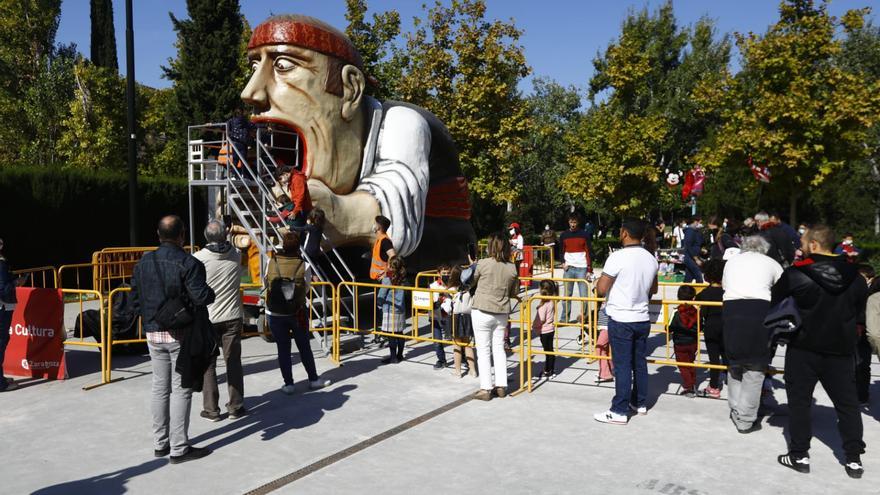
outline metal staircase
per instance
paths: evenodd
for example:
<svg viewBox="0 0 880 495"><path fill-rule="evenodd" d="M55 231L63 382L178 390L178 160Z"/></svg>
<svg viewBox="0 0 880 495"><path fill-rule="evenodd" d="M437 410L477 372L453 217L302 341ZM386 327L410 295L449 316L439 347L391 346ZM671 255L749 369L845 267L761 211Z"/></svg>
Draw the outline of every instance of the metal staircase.
<svg viewBox="0 0 880 495"><path fill-rule="evenodd" d="M270 217L282 218L281 208L273 191L284 191L285 187L277 181L276 172L282 169L275 157L281 154L292 159L292 167L300 168L299 136L295 133L266 126L257 127L254 145L254 159L250 162L247 152L228 139L228 127L226 123L213 123L188 127L188 181L190 225L193 225L194 214L193 193L195 187L208 187L208 219L215 219L222 208L223 216L231 217L245 230L260 254L260 279L264 280L269 258L280 246L281 239L288 227L283 223L272 223ZM323 245L330 248L321 254L327 260L312 260L302 248L300 253L317 280L335 285L342 280L354 281L355 276L336 248L323 236ZM323 286L312 286L311 320L319 320L322 327L332 318L333 305ZM346 285L346 294L341 294L342 318L354 319L353 306L354 290ZM190 228L190 244L195 245L195 233ZM233 157L237 157L240 166L234 166ZM322 344L328 350L326 339Z"/></svg>

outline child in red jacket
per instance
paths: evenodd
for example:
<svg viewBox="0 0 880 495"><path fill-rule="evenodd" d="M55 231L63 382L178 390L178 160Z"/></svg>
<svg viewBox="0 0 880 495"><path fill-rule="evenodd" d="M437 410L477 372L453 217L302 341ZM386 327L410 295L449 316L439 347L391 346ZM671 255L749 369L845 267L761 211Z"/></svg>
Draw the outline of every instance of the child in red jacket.
<svg viewBox="0 0 880 495"><path fill-rule="evenodd" d="M689 304L680 304L677 308L669 325L669 330L672 336L676 361L683 363L693 363L695 359L698 345L697 332L699 315L696 307ZM679 394L691 398L695 397L696 374L694 366L678 366L682 379L682 389ZM693 301L696 296L696 290L691 286L684 285L679 288L677 298L681 301Z"/></svg>

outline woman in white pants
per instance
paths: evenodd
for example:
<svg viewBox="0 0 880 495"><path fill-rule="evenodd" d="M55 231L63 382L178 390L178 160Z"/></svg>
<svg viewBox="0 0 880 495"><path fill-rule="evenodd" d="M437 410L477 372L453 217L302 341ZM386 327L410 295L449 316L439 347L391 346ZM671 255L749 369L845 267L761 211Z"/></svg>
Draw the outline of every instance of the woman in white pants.
<svg viewBox="0 0 880 495"><path fill-rule="evenodd" d="M480 390L475 394L475 398L488 401L494 395L501 398L506 396L507 380L507 358L504 346L506 329L510 311L510 299L518 297L518 279L515 266L511 261L510 244L505 235L492 235L488 241L488 257L478 261L473 280L476 286L471 315L480 372ZM489 371L493 360L495 364L494 383L493 389L492 375Z"/></svg>

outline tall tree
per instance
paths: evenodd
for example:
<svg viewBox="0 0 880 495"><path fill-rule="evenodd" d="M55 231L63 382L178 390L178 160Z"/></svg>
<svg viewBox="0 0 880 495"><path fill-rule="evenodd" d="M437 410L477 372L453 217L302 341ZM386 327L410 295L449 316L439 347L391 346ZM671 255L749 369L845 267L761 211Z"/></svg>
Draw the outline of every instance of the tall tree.
<svg viewBox="0 0 880 495"><path fill-rule="evenodd" d="M574 204L569 195L559 187L569 168L565 144L561 137L570 132L580 119L581 95L575 86L566 87L548 78L535 78L532 91L525 101L530 125L521 145L524 153L514 163L513 182L521 185L520 194L514 206L517 218L526 226L541 226L547 223L554 224L563 218L562 212Z"/></svg>
<svg viewBox="0 0 880 495"><path fill-rule="evenodd" d="M373 95L380 99L394 98L394 91L401 76L401 65L393 58L391 49L393 41L400 35L400 15L395 9L381 13L374 13L371 22L366 17L368 6L366 0L346 0L346 19L349 23L344 31L361 53L367 75L375 79L378 84L372 84L370 89Z"/></svg>
<svg viewBox="0 0 880 495"><path fill-rule="evenodd" d="M841 226L852 231L866 231L871 224L874 236L880 235L880 125L875 125L865 145L868 150L867 159L854 161L846 170L827 181L837 191L842 191L842 194L826 194L825 187L821 187L818 194L811 195L811 202L815 203L823 198L837 196L845 200L830 204L827 210L843 212L842 217L849 225ZM863 18L869 10L863 9L862 16L858 10L846 15L841 22L850 27L846 32L841 51L837 58L840 66L870 81L880 81L880 27ZM859 197L862 201L851 201ZM867 198L869 205L864 204Z"/></svg>
<svg viewBox="0 0 880 495"><path fill-rule="evenodd" d="M696 159L710 169L721 167L745 167L748 155L759 163L769 165L773 175L770 188L785 194L789 199L791 222L797 222L797 201L854 160L864 159L871 151L867 145L872 129L880 120L880 83L843 67L835 61L842 48L842 41L834 35L839 26L846 32L863 23L864 11L849 11L842 23L828 13L826 1L818 4L811 0L783 0L779 6L780 18L765 34L737 35L737 44L742 55L742 69L738 74L702 84L698 92L701 106L706 112L719 112L723 122L711 140L704 144Z"/></svg>
<svg viewBox="0 0 880 495"><path fill-rule="evenodd" d="M520 145L528 126L527 111L517 87L519 81L529 73L522 47L517 44L522 32L511 21L485 20L485 0L452 0L447 6L438 1L429 10L425 20L414 18L415 32L406 34L406 48L396 50L395 56L404 69L396 94L403 100L418 104L430 110L446 123L459 149L463 171L470 181L471 190L479 198L495 202L515 200L518 186L512 182L513 165L522 152Z"/></svg>
<svg viewBox="0 0 880 495"><path fill-rule="evenodd" d="M241 48L243 27L238 0L187 0L188 19L179 19L169 12L174 29L177 33L177 58L169 61L169 65L163 68L164 76L174 84L173 101L168 116L174 125L176 132L183 134L189 125L227 119L236 107L241 106L240 93L242 89L235 82L241 80Z"/></svg>
<svg viewBox="0 0 880 495"><path fill-rule="evenodd" d="M46 159L51 160L54 147L48 143L56 138L59 108L57 101L65 101L69 92L62 83L70 74L71 58L74 47L55 47L55 36L58 26L61 0L0 0L0 121L7 124L0 127L0 138L5 150L0 156L0 165L23 161L42 163Z"/></svg>
<svg viewBox="0 0 880 495"><path fill-rule="evenodd" d="M118 66L112 0L90 0L91 40L91 52L90 57L93 64L100 67L104 67L116 71Z"/></svg>
<svg viewBox="0 0 880 495"><path fill-rule="evenodd" d="M119 103L125 101L125 82L114 69L98 66L88 61L80 59L74 67L75 87L73 95L69 102L69 113L62 123L64 132L58 144L59 155L64 158L64 166L72 168L84 168L93 170L106 169L124 170L126 147L126 117L125 106Z"/></svg>
<svg viewBox="0 0 880 495"><path fill-rule="evenodd" d="M595 75L591 78L589 96L593 105L573 131L566 136L572 169L560 185L575 197L592 202L595 206L620 212L646 214L653 210L679 207L683 204L665 187L662 177L666 167L676 170L685 170L694 151L710 130L713 115L695 116L692 90L698 81L718 79L728 63L730 44L724 36L717 41L711 20L701 19L692 30L677 26L671 2L667 2L653 13L644 8L637 13L631 12L623 23L620 37L594 59Z"/></svg>

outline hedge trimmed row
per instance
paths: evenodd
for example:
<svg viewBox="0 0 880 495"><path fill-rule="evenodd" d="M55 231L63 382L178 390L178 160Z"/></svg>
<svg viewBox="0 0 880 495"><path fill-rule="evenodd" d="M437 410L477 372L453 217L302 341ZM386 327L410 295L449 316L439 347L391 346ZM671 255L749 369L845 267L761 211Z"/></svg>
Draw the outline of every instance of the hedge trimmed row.
<svg viewBox="0 0 880 495"><path fill-rule="evenodd" d="M19 268L89 262L92 253L105 247L129 245L128 193L128 178L121 174L41 167L0 167L0 201L1 207L0 236L5 242L4 253L14 268ZM187 181L182 178L139 178L139 240L141 245L153 245L157 242L155 230L158 219L165 214L178 214L188 223ZM204 211L203 200L200 193L196 209L197 214ZM198 233L204 225L197 225Z"/></svg>

